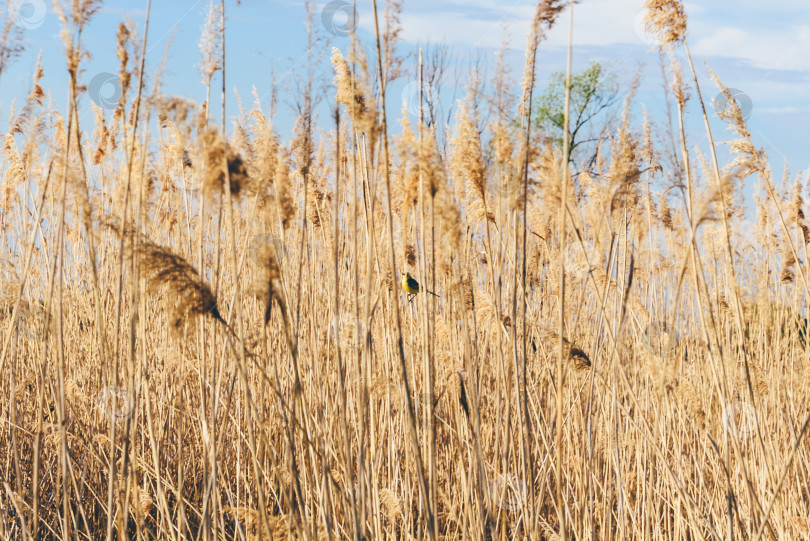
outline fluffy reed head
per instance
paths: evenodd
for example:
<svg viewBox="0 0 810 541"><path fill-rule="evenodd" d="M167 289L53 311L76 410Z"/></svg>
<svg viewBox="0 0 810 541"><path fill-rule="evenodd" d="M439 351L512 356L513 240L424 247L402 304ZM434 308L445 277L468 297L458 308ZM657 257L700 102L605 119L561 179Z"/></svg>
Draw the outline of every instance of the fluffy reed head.
<svg viewBox="0 0 810 541"><path fill-rule="evenodd" d="M196 269L182 257L173 253L170 249L159 246L149 241L142 241L136 245L134 252L139 256L140 270L147 283L147 292L153 292L161 288L165 288L170 309L170 324L173 329L179 330L182 324L193 317L208 314L218 321L225 323L218 310L216 299L209 286L204 283Z"/></svg>
<svg viewBox="0 0 810 541"><path fill-rule="evenodd" d="M653 32L659 36L660 40L660 46L672 44L679 41L683 41L686 34L687 24L687 20L683 5L680 0L649 0L644 4L645 13L643 21L645 28Z"/></svg>
<svg viewBox="0 0 810 541"><path fill-rule="evenodd" d="M334 81L337 88L336 100L346 107L349 115L356 128L368 136L372 142L375 138L377 121L376 104L366 77L361 77L354 73L342 54L337 48L333 48L333 53L331 58L335 71L335 77ZM359 58L361 69L365 64L365 58Z"/></svg>
<svg viewBox="0 0 810 541"><path fill-rule="evenodd" d="M217 129L211 128L205 130L200 140L202 148L201 150L204 175L202 181L203 194L208 199L212 199L214 194L223 192L226 182L230 179L230 191L232 195L238 195L244 185L248 184L250 180L246 167L242 159L225 140Z"/></svg>

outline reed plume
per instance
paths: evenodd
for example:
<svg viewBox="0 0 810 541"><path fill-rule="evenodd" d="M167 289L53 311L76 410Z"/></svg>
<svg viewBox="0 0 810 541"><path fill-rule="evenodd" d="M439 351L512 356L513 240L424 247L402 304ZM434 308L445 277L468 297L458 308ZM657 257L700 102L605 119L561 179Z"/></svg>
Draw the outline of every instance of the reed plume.
<svg viewBox="0 0 810 541"><path fill-rule="evenodd" d="M177 329L196 316L209 315L227 326L217 307L217 302L209 286L204 282L195 268L183 258L175 254L171 250L148 241L140 241L133 250L139 258L141 274L147 283L147 292L165 291L167 301L170 307L169 321L172 328Z"/></svg>

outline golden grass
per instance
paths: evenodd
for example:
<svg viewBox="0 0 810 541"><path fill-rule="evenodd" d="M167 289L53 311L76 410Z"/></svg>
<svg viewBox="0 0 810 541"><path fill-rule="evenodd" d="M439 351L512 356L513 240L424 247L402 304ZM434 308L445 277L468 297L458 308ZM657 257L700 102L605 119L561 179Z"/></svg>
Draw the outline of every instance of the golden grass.
<svg viewBox="0 0 810 541"><path fill-rule="evenodd" d="M260 103L236 119L232 137L208 121L212 75L224 69L224 6L212 6L201 40L202 74L209 98L201 107L153 93L139 79L146 44L129 25L118 26L121 99L108 121L98 108L92 135L76 115L83 34L98 3L77 1L62 19L73 100L67 112L46 109L39 68L27 102L16 110L2 152L0 327L0 539L374 539L427 538L456 539L792 539L808 535L808 417L807 234L800 179L775 185L765 154L757 149L738 107L725 115L735 135L733 161L721 168L712 147L695 151L684 140L682 118L686 105L706 107L673 55L668 75L680 122L672 134L631 120L632 88L616 136L601 142L593 167L573 180L557 149L519 120L530 114L535 53L566 3L540 1L531 36L521 100L507 92L514 84L501 61L493 86L477 82L445 132L406 117L391 137L380 92L400 70L402 59L394 56L400 6L393 2L377 29L376 58L333 50L335 125L315 128L312 107L315 80L307 81L301 116L287 144ZM662 54L688 44L682 3L649 1L650 29L662 34ZM754 230L746 229L742 180L752 174L763 187ZM397 285L397 269L407 266L424 287L442 296L419 295L410 303Z"/></svg>

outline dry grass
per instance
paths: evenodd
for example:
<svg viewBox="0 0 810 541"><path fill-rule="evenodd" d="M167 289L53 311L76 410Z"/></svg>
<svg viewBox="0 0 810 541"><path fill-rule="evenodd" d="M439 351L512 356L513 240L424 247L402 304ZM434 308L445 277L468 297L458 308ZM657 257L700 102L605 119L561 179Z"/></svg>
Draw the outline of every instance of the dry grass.
<svg viewBox="0 0 810 541"><path fill-rule="evenodd" d="M601 142L593 168L573 179L562 159L566 150L552 147L529 127L535 53L566 3L540 2L529 47L522 99L506 93L516 85L501 62L492 86L472 78L469 95L453 121L441 130L406 118L393 130L383 112L386 86L404 64L394 56L400 6L392 2L377 28L376 58L365 58L362 46L333 52L335 125L314 126L316 80L305 81L300 120L287 144L258 100L227 135L208 121L213 74L224 69L224 6L212 6L201 40L202 74L209 99L201 108L145 88L140 78L146 43L126 24L118 27L121 99L108 120L100 109L91 132L78 121L83 32L98 3L76 1L62 20L73 99L68 112L47 109L38 69L28 100L16 112L1 155L0 337L0 539L123 539L515 539L795 539L810 533L810 448L807 443L810 361L807 339L807 230L800 177L775 186L766 156L756 148L738 107L724 114L735 135L732 163L718 164L710 131L709 159L685 143L682 119L686 106L705 107L694 68L671 59L669 90L679 113L673 133L632 122L632 88L617 132ZM650 29L662 34L662 55L689 44L680 1L649 1ZM751 176L763 187L753 231L748 224L741 179ZM440 298L419 294L411 303L398 287L398 269L406 268ZM0 66L22 46L5 26Z"/></svg>

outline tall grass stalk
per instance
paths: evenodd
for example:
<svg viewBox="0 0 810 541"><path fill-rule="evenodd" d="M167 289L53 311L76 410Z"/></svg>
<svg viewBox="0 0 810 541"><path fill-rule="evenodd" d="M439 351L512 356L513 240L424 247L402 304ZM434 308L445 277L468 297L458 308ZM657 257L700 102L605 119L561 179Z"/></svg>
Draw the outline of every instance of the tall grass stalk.
<svg viewBox="0 0 810 541"><path fill-rule="evenodd" d="M573 13L574 1L570 0L569 5L569 27L564 105L563 138L563 155L561 199L559 214L559 237L561 262L560 266L559 305L559 354L556 378L556 417L555 448L556 452L555 469L555 495L560 528L559 534L562 541L567 541L566 513L563 490L562 464L563 462L562 437L564 426L562 389L564 384L565 370L565 362L567 358L567 352L562 338L566 334L565 323L565 255L567 236L567 208L569 173L569 157L570 138L569 125L571 93L571 82L573 47ZM524 300L525 298L525 262L524 264ZM524 208L524 231L526 223L525 212ZM524 338L524 357L526 347ZM524 235L524 253L525 249L525 233Z"/></svg>
<svg viewBox="0 0 810 541"><path fill-rule="evenodd" d="M428 511L425 516L429 539L437 539L435 518L430 510L431 504L429 499L428 480L425 475L423 458L419 444L413 405L403 344L403 338L399 302L399 296L396 292L392 294L395 317L396 341L401 373L401 382L405 397L408 419L408 430L411 447L414 456L421 500ZM377 62L380 91L381 104L382 160L383 173L386 187L386 196L387 224L390 255L390 277L396 281L397 267L394 240L392 207L391 200L391 184L389 164L390 157L388 144L388 133L385 103L386 93L386 82L384 75L378 16L377 11L377 1L372 0L375 27Z"/></svg>

